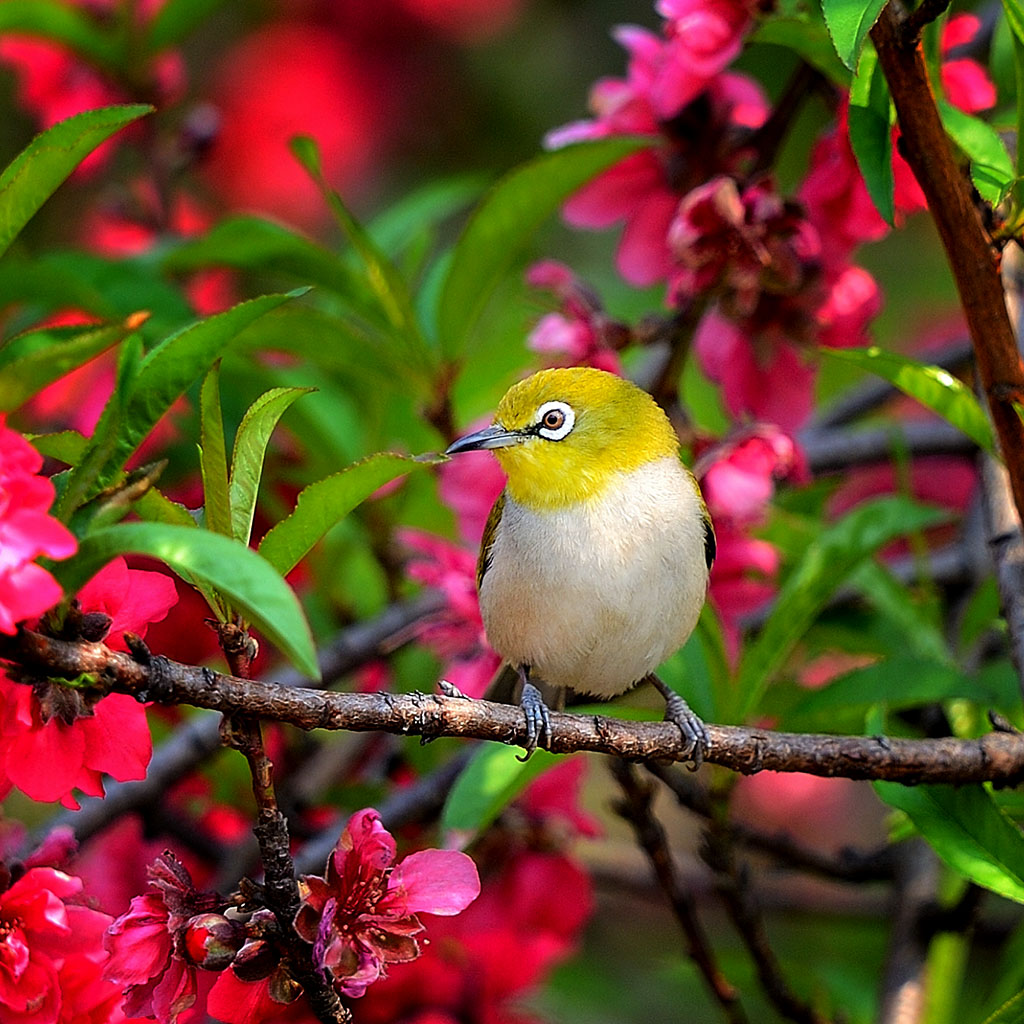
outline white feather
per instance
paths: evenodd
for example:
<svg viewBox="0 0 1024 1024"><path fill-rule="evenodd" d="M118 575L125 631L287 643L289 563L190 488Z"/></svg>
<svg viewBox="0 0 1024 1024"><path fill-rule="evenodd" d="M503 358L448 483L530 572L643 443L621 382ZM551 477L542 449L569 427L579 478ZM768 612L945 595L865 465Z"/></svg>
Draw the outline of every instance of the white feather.
<svg viewBox="0 0 1024 1024"><path fill-rule="evenodd" d="M708 576L705 560L702 506L692 479L676 457L658 459L619 477L597 498L553 512L534 512L507 498L491 550L490 565L481 584L480 603L488 638L495 650L513 664L528 664L547 683L606 698L626 691L682 646L694 628L706 596Z"/></svg>

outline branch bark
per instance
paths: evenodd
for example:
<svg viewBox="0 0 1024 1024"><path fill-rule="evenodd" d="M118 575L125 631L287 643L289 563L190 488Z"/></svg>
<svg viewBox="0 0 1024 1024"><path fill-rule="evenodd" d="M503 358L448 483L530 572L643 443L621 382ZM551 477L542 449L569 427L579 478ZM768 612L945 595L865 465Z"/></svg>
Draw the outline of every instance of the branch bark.
<svg viewBox="0 0 1024 1024"><path fill-rule="evenodd" d="M1024 398L1024 372L1003 294L999 258L976 204L971 186L955 160L937 109L919 41L919 26L908 22L903 9L890 2L883 10L871 33L897 112L902 138L902 151L922 189L947 254L968 325L980 381L987 399L1011 482L1011 488L1018 511L1024 510L1024 426L1013 405Z"/></svg>
<svg viewBox="0 0 1024 1024"><path fill-rule="evenodd" d="M87 674L104 690L129 694L142 701L192 705L231 714L241 713L311 729L376 730L434 738L449 735L524 745L527 733L521 709L509 705L424 694L353 694L286 688L271 682L240 679L156 656L148 666L98 643L65 641L24 630L14 636L0 636L0 658L18 664L21 674L74 679ZM821 776L898 781L905 784L993 782L1012 786L1024 778L1024 734L1000 730L969 740L946 738L925 740L784 733L746 727L708 725L711 748L706 760L745 774L766 770L805 772ZM563 753L588 750L636 760L680 760L678 729L666 722L630 722L599 715L552 713L552 752Z"/></svg>

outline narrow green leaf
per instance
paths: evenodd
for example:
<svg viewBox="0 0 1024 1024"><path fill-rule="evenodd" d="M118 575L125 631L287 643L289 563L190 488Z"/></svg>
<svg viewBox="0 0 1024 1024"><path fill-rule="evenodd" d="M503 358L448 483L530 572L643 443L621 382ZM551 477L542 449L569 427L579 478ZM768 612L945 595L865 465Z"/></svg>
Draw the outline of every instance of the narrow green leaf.
<svg viewBox="0 0 1024 1024"><path fill-rule="evenodd" d="M987 789L979 785L957 787L943 786L904 786L897 783L874 782L875 790L885 803L906 813L917 829L944 863L971 881L1012 900L1024 903L1024 834L996 803Z"/></svg>
<svg viewBox="0 0 1024 1024"><path fill-rule="evenodd" d="M0 176L0 254L6 251L18 233L81 161L99 145L128 124L154 109L147 105L124 105L87 111L60 122L38 135L7 167Z"/></svg>
<svg viewBox="0 0 1024 1024"><path fill-rule="evenodd" d="M89 450L75 471L59 507L61 513L68 513L114 480L126 461L166 411L213 363L243 330L264 314L306 291L301 289L289 293L263 296L239 304L224 312L199 321L171 335L145 355L108 401L95 432Z"/></svg>
<svg viewBox="0 0 1024 1024"><path fill-rule="evenodd" d="M315 390L311 388L283 387L273 389L260 396L246 411L235 437L229 486L229 501L232 536L244 543L249 542L260 480L267 448L272 433L279 419L296 399Z"/></svg>
<svg viewBox="0 0 1024 1024"><path fill-rule="evenodd" d="M227 536L233 536L231 525L231 509L228 484L228 468L220 393L220 360L213 364L205 376L200 392L200 464L203 487L203 503L206 527L213 532ZM248 537L239 538L247 544Z"/></svg>
<svg viewBox="0 0 1024 1024"><path fill-rule="evenodd" d="M490 297L532 234L577 189L606 168L651 143L649 139L620 137L571 145L543 155L515 169L498 182L479 205L456 244L440 297L437 316L437 332L443 355L450 360L459 356L464 350Z"/></svg>
<svg viewBox="0 0 1024 1024"><path fill-rule="evenodd" d="M902 497L885 497L861 504L822 533L805 551L802 558L781 587L772 610L760 634L747 648L739 669L738 690L740 702L738 717L743 721L755 710L768 683L781 668L806 631L834 592L864 560L893 539L931 526L945 518L943 511L917 504Z"/></svg>
<svg viewBox="0 0 1024 1024"><path fill-rule="evenodd" d="M969 159L972 179L982 198L995 206L1002 201L1014 181L1015 173L1014 164L1000 135L990 124L957 108L944 99L938 99L937 105L944 126L948 134Z"/></svg>
<svg viewBox="0 0 1024 1024"><path fill-rule="evenodd" d="M869 33L885 5L886 0L822 0L822 7L827 27L840 60L852 71L856 71L860 57Z"/></svg>
<svg viewBox="0 0 1024 1024"><path fill-rule="evenodd" d="M462 839L468 839L491 824L506 806L532 781L560 760L557 756L539 749L525 762L518 760L518 748L495 744L486 744L478 748L450 791L442 812L441 827L444 832L457 831Z"/></svg>
<svg viewBox="0 0 1024 1024"><path fill-rule="evenodd" d="M420 328L408 286L398 269L377 245L366 230L350 212L336 191L331 188L323 177L318 149L314 140L301 136L292 141L292 151L320 189L337 222L363 264L369 285L397 340L401 342L409 354L425 371L430 371L435 363L432 354Z"/></svg>
<svg viewBox="0 0 1024 1024"><path fill-rule="evenodd" d="M135 330L136 322L85 327L50 327L26 333L14 338L0 350L0 411L13 411L42 389L120 342Z"/></svg>
<svg viewBox="0 0 1024 1024"><path fill-rule="evenodd" d="M1021 0L1002 0L1002 4L1006 19L1014 35L1024 44L1024 2Z"/></svg>
<svg viewBox="0 0 1024 1024"><path fill-rule="evenodd" d="M433 463L394 453L378 453L335 474L308 485L300 492L295 509L290 515L276 524L264 537L259 546L259 553L284 576L288 573L329 530L381 486L415 469Z"/></svg>
<svg viewBox="0 0 1024 1024"><path fill-rule="evenodd" d="M1024 989L1010 999L984 1020L983 1024L1024 1024Z"/></svg>
<svg viewBox="0 0 1024 1024"><path fill-rule="evenodd" d="M872 201L881 216L891 226L894 221L894 182L892 160L892 110L889 90L873 47L867 47L864 52L859 69L851 85L849 115L849 135L852 148Z"/></svg>
<svg viewBox="0 0 1024 1024"><path fill-rule="evenodd" d="M145 43L146 50L150 53L158 53L177 45L224 3L224 0L166 0L153 16L146 34Z"/></svg>
<svg viewBox="0 0 1024 1024"><path fill-rule="evenodd" d="M121 63L121 51L114 34L104 30L81 8L72 5L63 0L4 0L0 5L0 34L18 33L60 43L80 56L96 64L112 69Z"/></svg>
<svg viewBox="0 0 1024 1024"><path fill-rule="evenodd" d="M298 669L313 678L319 678L315 648L309 627L297 598L285 581L261 556L236 540L205 530L156 522L138 522L109 526L82 539L75 557L54 566L53 572L68 593L75 593L98 571L113 558L123 554L139 554L155 558L173 569L208 585L228 600L230 605L277 647Z"/></svg>
<svg viewBox="0 0 1024 1024"><path fill-rule="evenodd" d="M999 456L991 425L985 412L969 388L945 369L924 364L903 356L873 346L866 348L843 349L822 347L820 351L830 357L852 364L882 377L956 427L988 453Z"/></svg>

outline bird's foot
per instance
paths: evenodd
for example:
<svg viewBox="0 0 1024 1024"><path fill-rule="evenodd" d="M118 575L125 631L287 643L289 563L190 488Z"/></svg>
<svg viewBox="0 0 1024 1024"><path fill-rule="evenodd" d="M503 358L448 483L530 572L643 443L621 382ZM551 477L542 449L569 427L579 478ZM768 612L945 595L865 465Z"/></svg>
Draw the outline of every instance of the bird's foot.
<svg viewBox="0 0 1024 1024"><path fill-rule="evenodd" d="M525 754L517 759L527 761L538 746L549 747L551 739L551 728L550 713L537 687L524 678L520 703L526 722L526 743L524 744Z"/></svg>
<svg viewBox="0 0 1024 1024"><path fill-rule="evenodd" d="M674 723L680 731L683 743L680 751L682 758L691 760L691 770L695 771L700 768L710 747L710 740L705 724L690 708L686 701L657 677L653 675L649 679L661 693L666 702L664 720Z"/></svg>

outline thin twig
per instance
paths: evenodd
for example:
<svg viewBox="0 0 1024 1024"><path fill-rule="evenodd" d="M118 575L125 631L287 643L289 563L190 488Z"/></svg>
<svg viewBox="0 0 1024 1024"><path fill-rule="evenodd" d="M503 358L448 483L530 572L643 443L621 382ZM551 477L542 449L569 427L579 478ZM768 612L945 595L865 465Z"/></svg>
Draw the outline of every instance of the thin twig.
<svg viewBox="0 0 1024 1024"><path fill-rule="evenodd" d="M13 636L0 635L0 658L20 665L20 673L72 680L86 674L102 689L169 704L186 704L292 724L304 729L376 730L429 737L458 736L524 745L527 731L521 708L439 695L328 693L236 678L155 656L149 666L97 643L59 640L24 630ZM710 749L705 760L748 775L766 769L863 779L883 779L908 784L945 782L959 784L982 781L1015 786L1024 776L1024 735L996 731L974 739L947 738L919 740L894 738L785 733L747 727L708 725ZM589 750L636 760L658 759L680 760L678 729L672 723L625 721L603 716L552 712L551 750L557 754Z"/></svg>
<svg viewBox="0 0 1024 1024"><path fill-rule="evenodd" d="M737 862L729 828L714 821L705 832L701 853L708 866L715 872L717 888L735 928L748 950L765 994L781 1015L797 1024L826 1024L827 1019L816 1011L813 1006L794 992L788 982L768 937L763 916L753 896L746 869Z"/></svg>
<svg viewBox="0 0 1024 1024"><path fill-rule="evenodd" d="M694 903L685 887L680 884L664 831L651 809L652 787L641 783L632 765L615 759L610 763L612 773L622 789L623 798L615 804L615 811L632 825L638 842L644 851L687 941L688 954L699 971L712 996L721 1008L729 1024L746 1024L748 1019L739 1001L739 994L722 972L709 940L697 915Z"/></svg>

